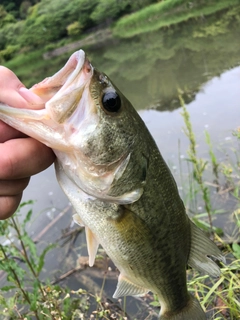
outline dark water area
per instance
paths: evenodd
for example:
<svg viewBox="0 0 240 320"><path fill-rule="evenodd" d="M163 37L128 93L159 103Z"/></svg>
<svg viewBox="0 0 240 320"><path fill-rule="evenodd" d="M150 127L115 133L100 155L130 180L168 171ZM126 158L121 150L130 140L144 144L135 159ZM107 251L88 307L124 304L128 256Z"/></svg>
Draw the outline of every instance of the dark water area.
<svg viewBox="0 0 240 320"><path fill-rule="evenodd" d="M180 193L189 212L193 214L205 214L204 204L199 192L192 200L189 184L189 176L191 169L187 160L189 143L183 129L184 125L179 97L180 92L185 102L196 138L198 156L208 161L203 181L209 185L213 208L221 213L213 217L213 224L223 229L226 238L232 241L240 238L235 226L233 212L239 208L238 202L227 190L225 179L221 174L217 183L212 171L210 163L209 148L205 141L205 130L209 132L214 152L221 168L231 167L234 174L233 180L239 180L239 143L232 134L240 125L240 7L235 7L208 17L201 17L177 25L127 39L111 39L104 44L83 48L94 66L108 75L139 112L157 143L177 182ZM65 229L74 230L71 216L73 212L70 204L58 185L53 166L39 175L33 177L23 196L23 201L34 200L34 219L29 229L32 236L37 238L43 229L57 219L40 240L44 242L54 242L60 237ZM74 244L71 254L66 257L66 250L59 248L47 256L44 276L50 276L51 278L76 266L78 258L87 255L84 234L81 233ZM64 283L74 290L84 283L82 275L75 274ZM111 297L115 289L117 276L106 280L105 287L107 296ZM46 69L42 78L51 75L53 68L48 69L46 60ZM97 288L101 288L102 280L93 275L93 279L97 284ZM61 60L61 65L54 66L55 70L59 69L67 58L66 54ZM128 304L132 304L132 298L127 298ZM132 307L134 313L138 307ZM88 270L84 273L89 277Z"/></svg>

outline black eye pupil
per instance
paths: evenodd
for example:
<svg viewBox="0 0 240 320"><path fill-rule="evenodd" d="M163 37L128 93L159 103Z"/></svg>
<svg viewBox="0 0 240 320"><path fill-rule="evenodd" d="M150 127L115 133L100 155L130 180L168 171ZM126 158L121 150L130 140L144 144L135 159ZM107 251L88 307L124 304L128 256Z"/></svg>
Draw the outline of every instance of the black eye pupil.
<svg viewBox="0 0 240 320"><path fill-rule="evenodd" d="M121 100L119 96L116 92L112 91L113 92L107 92L103 95L102 102L103 106L107 111L112 112L117 112L121 107Z"/></svg>

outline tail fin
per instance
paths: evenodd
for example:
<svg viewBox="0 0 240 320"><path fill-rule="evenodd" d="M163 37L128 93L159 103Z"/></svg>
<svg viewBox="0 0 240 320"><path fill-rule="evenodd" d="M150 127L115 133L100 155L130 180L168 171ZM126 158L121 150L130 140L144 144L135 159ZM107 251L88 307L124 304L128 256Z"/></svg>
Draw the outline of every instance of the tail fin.
<svg viewBox="0 0 240 320"><path fill-rule="evenodd" d="M188 262L190 266L202 272L207 273L212 276L220 276L220 269L214 261L209 258L209 255L221 261L225 262L225 259L221 252L215 244L205 235L203 231L198 228L194 223L190 222L191 224L191 247Z"/></svg>
<svg viewBox="0 0 240 320"><path fill-rule="evenodd" d="M200 304L196 299L191 296L190 297L189 302L186 307L178 312L173 313L171 312L164 312L162 315L160 310L160 316L159 320L206 320L207 318Z"/></svg>

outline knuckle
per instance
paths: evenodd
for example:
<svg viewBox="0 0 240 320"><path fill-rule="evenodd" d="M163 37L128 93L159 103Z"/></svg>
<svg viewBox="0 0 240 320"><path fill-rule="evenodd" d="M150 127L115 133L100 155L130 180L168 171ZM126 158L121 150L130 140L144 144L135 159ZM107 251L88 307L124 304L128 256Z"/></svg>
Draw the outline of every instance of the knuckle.
<svg viewBox="0 0 240 320"><path fill-rule="evenodd" d="M15 185L16 184L18 185L16 187L16 193L23 192L21 191L25 190L29 183L30 178L25 178L17 180L17 183L16 183L16 179L15 181Z"/></svg>
<svg viewBox="0 0 240 320"><path fill-rule="evenodd" d="M9 180L0 180L0 196L14 196L19 194L23 192L27 186L29 182L30 178L21 178L23 179Z"/></svg>
<svg viewBox="0 0 240 320"><path fill-rule="evenodd" d="M14 166L13 159L7 154L3 154L1 155L0 164L0 179L12 179L14 176Z"/></svg>

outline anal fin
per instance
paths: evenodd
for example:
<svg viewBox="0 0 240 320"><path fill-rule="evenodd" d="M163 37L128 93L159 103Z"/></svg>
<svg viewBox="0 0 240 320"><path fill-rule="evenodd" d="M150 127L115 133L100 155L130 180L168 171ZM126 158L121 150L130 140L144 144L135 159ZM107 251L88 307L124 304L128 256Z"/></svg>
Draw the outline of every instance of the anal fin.
<svg viewBox="0 0 240 320"><path fill-rule="evenodd" d="M202 272L207 273L212 276L220 276L220 269L217 265L209 256L211 256L225 263L225 259L221 252L218 248L213 241L212 241L205 235L203 231L198 228L195 224L190 221L191 227L191 247L188 262L190 266Z"/></svg>
<svg viewBox="0 0 240 320"><path fill-rule="evenodd" d="M127 279L127 278L120 274L118 280L118 282L116 290L113 296L113 298L118 298L122 296L128 296L126 295L136 296L140 296L146 294L149 290L146 289L146 288L136 285Z"/></svg>
<svg viewBox="0 0 240 320"><path fill-rule="evenodd" d="M94 264L95 259L96 255L99 245L99 243L94 234L88 227L85 227L86 236L88 252L89 256L89 265L91 268Z"/></svg>

